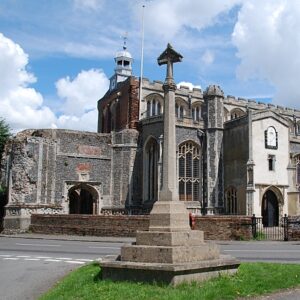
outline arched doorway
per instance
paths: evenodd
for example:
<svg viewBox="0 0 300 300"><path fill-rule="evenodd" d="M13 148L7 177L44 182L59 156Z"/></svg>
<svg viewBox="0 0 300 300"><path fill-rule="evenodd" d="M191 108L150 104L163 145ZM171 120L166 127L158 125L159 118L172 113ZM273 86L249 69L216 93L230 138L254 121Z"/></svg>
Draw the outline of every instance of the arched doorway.
<svg viewBox="0 0 300 300"><path fill-rule="evenodd" d="M271 227L278 226L279 224L279 208L278 199L276 195L272 190L269 190L265 192L265 193L262 200L262 210L263 226L266 227Z"/></svg>
<svg viewBox="0 0 300 300"><path fill-rule="evenodd" d="M68 196L69 200L69 213L72 214L96 214L97 212L97 200L98 198L96 193L91 187L84 185L77 185L79 186L75 186L69 190Z"/></svg>

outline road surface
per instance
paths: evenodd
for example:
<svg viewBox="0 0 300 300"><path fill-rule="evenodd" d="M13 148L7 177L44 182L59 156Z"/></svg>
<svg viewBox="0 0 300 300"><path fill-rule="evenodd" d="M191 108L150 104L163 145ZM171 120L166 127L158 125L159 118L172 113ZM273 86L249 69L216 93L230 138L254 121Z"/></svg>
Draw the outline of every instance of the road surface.
<svg viewBox="0 0 300 300"><path fill-rule="evenodd" d="M21 236L13 237L0 236L0 299L3 300L35 299L50 288L61 278L72 270L80 266L95 260L99 260L106 255L114 255L120 253L120 247L126 242L132 241L132 239L101 238L87 237L83 238L77 237L65 237L39 236L40 238L31 238L36 236L25 235L25 238ZM300 263L300 242L258 242L218 242L222 253L234 256L242 261L258 261L288 263Z"/></svg>

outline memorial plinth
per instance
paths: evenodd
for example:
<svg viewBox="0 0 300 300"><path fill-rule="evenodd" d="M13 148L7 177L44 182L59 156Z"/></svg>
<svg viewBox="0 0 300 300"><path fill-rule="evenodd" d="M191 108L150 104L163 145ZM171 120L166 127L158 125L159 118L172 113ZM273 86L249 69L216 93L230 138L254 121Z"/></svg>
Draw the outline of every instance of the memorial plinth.
<svg viewBox="0 0 300 300"><path fill-rule="evenodd" d="M173 79L173 63L180 62L183 57L168 44L167 48L158 58L159 65L167 64L167 73L164 85L164 129L163 152L163 172L162 189L159 194L159 200L156 201L150 214L150 222L149 231L136 231L136 243L131 245L124 245L121 249L121 255L116 259L105 259L100 263L102 271L102 279L118 280L125 280L144 282L163 282L175 285L182 282L201 281L224 273L229 274L235 273L239 265L239 261L229 256L221 256L217 244L204 242L203 231L190 230L188 212L183 202L179 201L177 186L176 157L175 110L175 94L176 86Z"/></svg>

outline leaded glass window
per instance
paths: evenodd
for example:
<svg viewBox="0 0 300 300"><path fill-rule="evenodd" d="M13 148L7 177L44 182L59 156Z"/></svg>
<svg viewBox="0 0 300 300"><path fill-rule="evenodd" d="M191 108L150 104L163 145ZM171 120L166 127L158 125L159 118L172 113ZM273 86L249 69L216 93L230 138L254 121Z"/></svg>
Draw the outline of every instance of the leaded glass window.
<svg viewBox="0 0 300 300"><path fill-rule="evenodd" d="M226 214L237 214L237 192L236 188L232 187L230 187L230 188L226 190L225 195L225 208Z"/></svg>
<svg viewBox="0 0 300 300"><path fill-rule="evenodd" d="M201 162L200 157L200 147L196 144L192 142L186 142L186 143L179 145L179 160L178 164L179 170L178 175L179 173L179 199L183 201L200 201L200 194L201 190L200 188L201 184L200 175Z"/></svg>

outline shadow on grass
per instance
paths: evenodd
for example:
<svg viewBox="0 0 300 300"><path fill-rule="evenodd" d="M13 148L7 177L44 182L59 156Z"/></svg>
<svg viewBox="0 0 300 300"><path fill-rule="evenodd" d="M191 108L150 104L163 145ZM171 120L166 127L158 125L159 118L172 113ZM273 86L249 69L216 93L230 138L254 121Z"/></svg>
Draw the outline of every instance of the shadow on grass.
<svg viewBox="0 0 300 300"><path fill-rule="evenodd" d="M98 273L94 276L93 281L95 283L101 283L99 282L106 283L123 283L135 285L145 285L157 287L162 288L170 286L172 286L164 282L160 281L146 282L130 280L119 280L103 279L102 276L102 271L98 263L93 263L90 265L97 266L100 268L100 269ZM187 283L183 283L179 285L190 285Z"/></svg>

